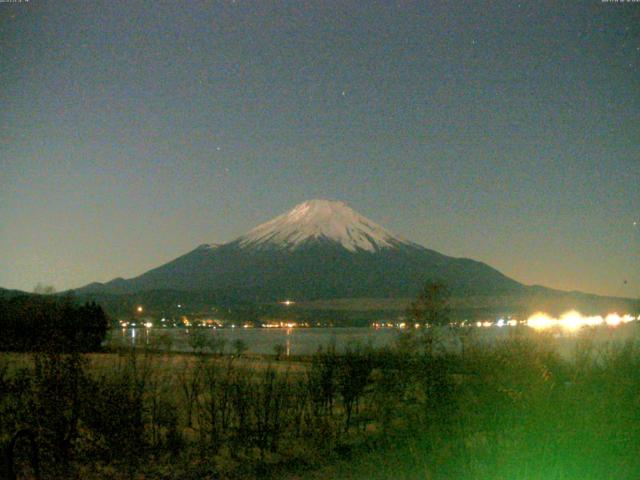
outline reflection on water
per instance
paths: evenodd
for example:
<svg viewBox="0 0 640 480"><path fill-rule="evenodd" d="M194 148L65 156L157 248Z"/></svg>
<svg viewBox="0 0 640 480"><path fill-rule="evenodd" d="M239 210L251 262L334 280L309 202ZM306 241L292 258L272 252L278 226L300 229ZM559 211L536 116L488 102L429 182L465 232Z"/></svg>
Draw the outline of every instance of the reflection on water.
<svg viewBox="0 0 640 480"><path fill-rule="evenodd" d="M314 328L226 329L207 329L197 329L197 334L205 336L208 345L225 344L227 352L232 352L234 341L241 340L247 345L249 353L262 354L274 354L278 348L285 356L313 354L321 347L335 346L338 351L342 351L349 345L358 344L379 347L391 344L397 336L397 331L392 329L384 330L376 330L368 328ZM111 338L110 342L138 346L150 345L162 349L166 349L169 344L172 351L191 351L190 336L194 334L195 330L176 328L122 328L119 335Z"/></svg>
<svg viewBox="0 0 640 480"><path fill-rule="evenodd" d="M121 340L133 346L139 346L141 343L145 345L150 345L151 329L147 328L137 329L139 328L121 328ZM137 336L142 336L143 340L138 340Z"/></svg>
<svg viewBox="0 0 640 480"><path fill-rule="evenodd" d="M185 352L192 351L190 335L202 335L208 346L226 344L225 352L232 352L234 341L241 340L248 348L247 352L257 354L275 354L279 350L287 356L313 354L321 347L335 346L337 351L344 351L348 346L356 344L374 347L388 346L395 342L401 332L395 329L351 328L296 328L210 329L189 330L177 328L122 328L119 335L114 333L109 342L140 346L152 346L159 349ZM611 328L604 326L583 329L577 332L551 331L540 333L526 327L510 329L496 327L488 328L473 328L466 330L476 342L489 344L515 335L536 338L543 338L545 342L554 345L562 355L570 356L579 342L587 340L600 345L608 343L640 339L638 323L634 322Z"/></svg>
<svg viewBox="0 0 640 480"><path fill-rule="evenodd" d="M289 328L287 330L285 352L288 358L291 354L291 336L292 330L293 329Z"/></svg>

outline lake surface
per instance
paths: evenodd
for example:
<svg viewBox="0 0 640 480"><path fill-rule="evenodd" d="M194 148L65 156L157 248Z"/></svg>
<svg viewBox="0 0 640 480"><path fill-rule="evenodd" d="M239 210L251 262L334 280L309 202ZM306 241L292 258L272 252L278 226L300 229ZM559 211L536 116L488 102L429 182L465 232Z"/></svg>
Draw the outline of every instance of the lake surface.
<svg viewBox="0 0 640 480"><path fill-rule="evenodd" d="M348 346L358 344L366 346L381 347L393 344L404 331L391 328L376 329L370 328L252 328L199 329L197 334L210 341L223 339L226 345L225 352L234 352L233 341L242 340L247 347L247 352L255 354L274 354L278 345L285 355L309 355L314 353L321 347L325 348L334 345L338 351L344 351ZM467 331L475 343L491 344L514 335L541 339L546 343L555 347L563 356L570 357L578 345L587 342L592 342L596 347L601 348L609 344L640 340L640 327L637 321L616 327L605 326L586 328L569 332L559 330L555 331L537 332L527 327L491 327L485 328L467 327ZM162 349L170 346L171 351L186 352L192 351L191 345L194 330L178 328L125 328L113 331L109 343L113 345L134 345L140 347L151 346ZM456 347L455 337L451 335L444 341L452 348Z"/></svg>
<svg viewBox="0 0 640 480"><path fill-rule="evenodd" d="M398 332L393 329L376 330L372 328L254 328L249 329L237 328L227 328L223 329L200 329L199 334L212 339L223 339L226 343L226 352L233 352L233 342L240 339L246 344L248 353L261 354L274 354L276 346L281 346L285 355L307 355L315 353L319 347L327 347L334 345L338 351L343 351L347 346L357 344L381 347L393 343L398 336ZM115 331L111 342L139 346L163 344L157 340L163 336L169 336L171 340L171 350L185 352L192 351L190 336L193 336L193 329L171 328L157 329L135 328L126 328Z"/></svg>

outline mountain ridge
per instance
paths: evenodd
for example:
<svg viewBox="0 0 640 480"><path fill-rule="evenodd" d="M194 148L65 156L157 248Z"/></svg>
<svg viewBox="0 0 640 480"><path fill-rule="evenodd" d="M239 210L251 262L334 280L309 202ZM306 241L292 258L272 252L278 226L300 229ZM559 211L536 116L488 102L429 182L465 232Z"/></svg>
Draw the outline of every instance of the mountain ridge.
<svg viewBox="0 0 640 480"><path fill-rule="evenodd" d="M244 303L275 304L286 299L293 299L300 305L331 305L352 310L358 299L380 299L366 305L387 305L394 300L402 302L415 297L426 280L437 280L446 284L454 297L467 304L466 310L475 308L470 303L500 310L499 303L510 309L561 308L584 305L587 310L595 310L605 306L632 305L633 301L576 292L565 292L541 286L526 286L484 263L472 259L451 257L404 239L356 212L342 202L315 199L301 203L233 240L222 244L204 244L170 261L130 279L117 278L105 283L95 282L73 291L86 298L118 296L165 302L164 297L194 299L202 305L215 303L224 304Z"/></svg>
<svg viewBox="0 0 640 480"><path fill-rule="evenodd" d="M315 199L295 205L291 210L255 227L245 234L225 244L202 244L183 255L128 280L118 278L104 284L93 283L76 290L81 293L101 292L116 293L164 289L217 292L224 297L235 297L242 300L272 301L287 297L311 300L378 296L382 298L414 296L425 281L431 279L443 281L457 294L493 294L518 291L525 286L483 263L471 259L450 257L400 237L350 208L343 202Z"/></svg>

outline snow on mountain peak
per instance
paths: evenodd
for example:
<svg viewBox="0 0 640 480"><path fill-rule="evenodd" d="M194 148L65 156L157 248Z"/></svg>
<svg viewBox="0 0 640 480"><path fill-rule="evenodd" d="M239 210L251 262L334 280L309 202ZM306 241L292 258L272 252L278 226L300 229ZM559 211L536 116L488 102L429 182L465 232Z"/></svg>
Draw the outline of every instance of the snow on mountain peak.
<svg viewBox="0 0 640 480"><path fill-rule="evenodd" d="M322 239L337 242L350 251L364 250L371 252L384 248L389 248L400 243L408 243L372 221L359 214L342 202L317 199L301 203L288 212L258 226L239 239L240 246L274 246L282 248L294 249L309 240L316 239Z"/></svg>

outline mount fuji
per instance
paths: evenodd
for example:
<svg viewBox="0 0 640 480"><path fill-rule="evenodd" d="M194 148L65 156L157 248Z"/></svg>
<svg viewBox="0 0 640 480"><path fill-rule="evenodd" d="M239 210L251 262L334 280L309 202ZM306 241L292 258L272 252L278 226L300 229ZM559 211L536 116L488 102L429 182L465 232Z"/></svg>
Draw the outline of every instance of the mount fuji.
<svg viewBox="0 0 640 480"><path fill-rule="evenodd" d="M526 287L487 265L470 259L449 257L400 237L361 215L342 202L325 200L310 200L295 206L292 210L256 227L233 241L221 245L205 244L167 263L128 280L120 278L103 284L94 283L77 290L78 293L94 293L117 294L164 290L203 292L220 298L247 301L279 301L283 299L310 300L353 298L402 298L414 296L427 279L436 279L446 283L455 295L496 295L517 293Z"/></svg>

